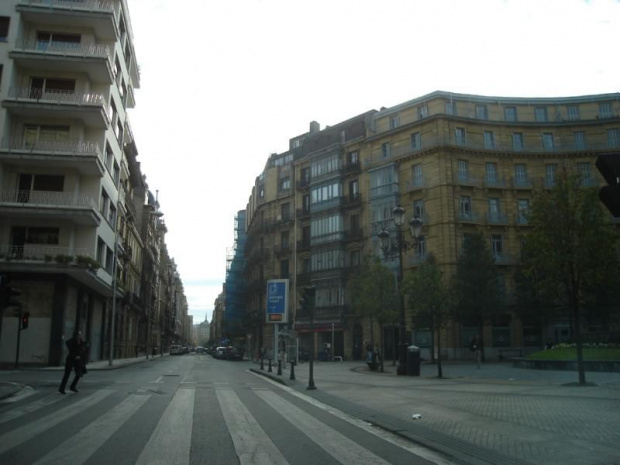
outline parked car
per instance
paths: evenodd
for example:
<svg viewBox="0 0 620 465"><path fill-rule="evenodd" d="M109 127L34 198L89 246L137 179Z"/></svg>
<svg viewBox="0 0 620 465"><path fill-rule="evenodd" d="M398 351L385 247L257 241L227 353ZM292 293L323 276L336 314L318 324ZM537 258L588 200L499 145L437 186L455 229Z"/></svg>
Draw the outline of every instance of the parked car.
<svg viewBox="0 0 620 465"><path fill-rule="evenodd" d="M226 347L217 347L213 355L215 359L222 359L224 354L226 350Z"/></svg>
<svg viewBox="0 0 620 465"><path fill-rule="evenodd" d="M179 345L172 345L170 349L170 355L182 355L183 353L183 347Z"/></svg>
<svg viewBox="0 0 620 465"><path fill-rule="evenodd" d="M201 346L197 346L199 347L196 347L196 353L201 354L199 353L203 353L205 352L205 348Z"/></svg>
<svg viewBox="0 0 620 465"><path fill-rule="evenodd" d="M240 348L230 347L228 347L226 351L225 358L228 360L238 361L242 361L243 359L244 354L244 350Z"/></svg>
<svg viewBox="0 0 620 465"><path fill-rule="evenodd" d="M299 347L301 348L298 348L298 358L299 362L308 362L310 353L308 349L303 348Z"/></svg>

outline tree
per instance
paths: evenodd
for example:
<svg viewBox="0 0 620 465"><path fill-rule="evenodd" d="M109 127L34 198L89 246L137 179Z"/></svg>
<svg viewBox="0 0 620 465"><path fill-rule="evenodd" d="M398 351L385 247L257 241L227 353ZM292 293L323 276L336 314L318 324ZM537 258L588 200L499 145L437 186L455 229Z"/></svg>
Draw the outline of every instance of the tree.
<svg viewBox="0 0 620 465"><path fill-rule="evenodd" d="M532 228L525 241L525 253L524 274L532 279L538 292L544 293L569 309L573 336L576 343L579 383L585 385L582 344L582 324L583 312L592 302L596 302L599 293L610 286L617 285L613 283L618 270L617 233L610 221L609 214L601 206L596 189L582 187L581 179L564 171L560 175L555 186L549 191L536 192L531 206L528 221Z"/></svg>
<svg viewBox="0 0 620 465"><path fill-rule="evenodd" d="M478 328L481 341L484 346L483 333L483 326L495 314L501 306L502 302L498 292L497 275L494 258L483 235L479 233L466 235L463 242L463 249L457 263L457 270L454 281L454 286L456 303L455 316L461 323L473 324Z"/></svg>
<svg viewBox="0 0 620 465"><path fill-rule="evenodd" d="M438 377L442 379L441 338L441 331L451 316L452 304L451 292L448 286L444 283L443 274L436 265L434 257L430 255L426 261L418 268L407 273L406 277L403 283L403 290L409 297L409 306L413 311L415 320L426 323L431 328L433 339L431 351L434 352L434 341L436 336L438 355L437 359Z"/></svg>
<svg viewBox="0 0 620 465"><path fill-rule="evenodd" d="M397 317L397 310L398 306L396 284L394 274L375 257L367 256L363 261L358 273L351 278L348 283L348 293L350 305L355 313L360 316L369 318L371 335L370 342L374 348L374 320L376 319L382 328L383 324L395 321ZM383 331L381 331L380 344L382 353L381 362L381 369L383 369L383 355L385 351L383 345Z"/></svg>

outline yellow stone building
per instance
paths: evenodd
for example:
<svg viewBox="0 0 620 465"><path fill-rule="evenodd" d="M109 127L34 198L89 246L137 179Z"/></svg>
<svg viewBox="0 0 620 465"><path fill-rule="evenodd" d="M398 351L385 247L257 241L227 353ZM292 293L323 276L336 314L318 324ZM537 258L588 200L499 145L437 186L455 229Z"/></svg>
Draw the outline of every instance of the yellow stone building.
<svg viewBox="0 0 620 465"><path fill-rule="evenodd" d="M561 169L578 171L586 185L595 186L603 183L594 163L598 154L620 149L620 93L560 98L520 98L475 96L438 91L395 106L369 112L322 130L313 122L308 133L291 139L288 152L272 155L254 187L247 208L248 240L246 248L248 263L246 274L249 282L247 330L260 347L274 348L273 325L264 324L265 288L267 279L289 278L291 322L280 341L281 347L310 346L307 317L297 312L302 287L314 284L317 294L315 346L317 355L359 357L357 347L370 338L368 322L362 321L348 305L346 281L364 254L381 255L377 233L392 224L392 209L399 204L405 208L407 218L418 216L424 221L423 235L417 249L405 252L404 270L417 266L432 252L446 276L453 276L465 234L482 231L495 258L501 286L509 300L514 288L513 275L520 258L522 239L528 228L527 213L534 189L552 188ZM537 349L542 342L540 332L508 313L489 323L484 332L487 356L497 357L500 348ZM478 330L454 324L445 331L443 356L449 359L468 357L467 341ZM407 311L408 342L415 342L429 356L429 332L422 328L414 328ZM546 328L545 338L557 342L569 338L569 321L558 321ZM393 328L385 328L387 347L391 347ZM385 262L396 271L397 261Z"/></svg>

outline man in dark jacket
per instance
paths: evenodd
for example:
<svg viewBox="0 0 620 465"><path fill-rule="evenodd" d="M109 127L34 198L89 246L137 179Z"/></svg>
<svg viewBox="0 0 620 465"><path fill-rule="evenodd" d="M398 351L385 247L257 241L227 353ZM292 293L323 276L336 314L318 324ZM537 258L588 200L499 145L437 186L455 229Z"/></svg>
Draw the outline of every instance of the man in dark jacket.
<svg viewBox="0 0 620 465"><path fill-rule="evenodd" d="M77 386L78 380L85 371L86 346L82 338L81 332L75 331L72 338L66 341L66 345L69 351L65 363L65 368L64 373L59 390L60 394L65 394L65 388L72 370L75 370L75 376L69 390L78 393Z"/></svg>

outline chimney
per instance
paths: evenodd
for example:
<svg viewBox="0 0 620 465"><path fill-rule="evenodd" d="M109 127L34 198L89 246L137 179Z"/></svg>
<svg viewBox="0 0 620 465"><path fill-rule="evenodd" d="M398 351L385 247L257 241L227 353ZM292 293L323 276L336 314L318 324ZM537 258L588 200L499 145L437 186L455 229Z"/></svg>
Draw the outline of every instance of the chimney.
<svg viewBox="0 0 620 465"><path fill-rule="evenodd" d="M318 133L320 130L320 125L318 122L314 121L310 122L310 135Z"/></svg>

